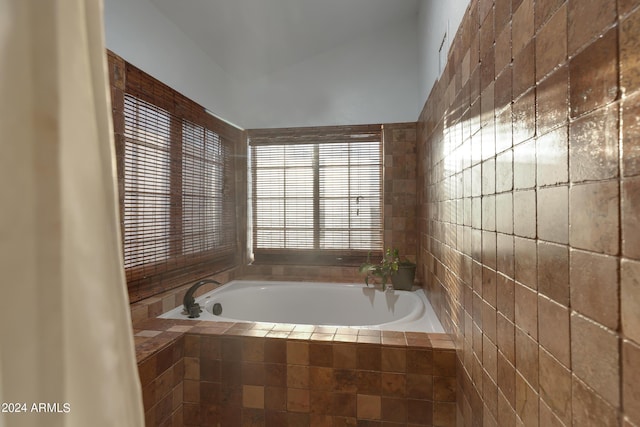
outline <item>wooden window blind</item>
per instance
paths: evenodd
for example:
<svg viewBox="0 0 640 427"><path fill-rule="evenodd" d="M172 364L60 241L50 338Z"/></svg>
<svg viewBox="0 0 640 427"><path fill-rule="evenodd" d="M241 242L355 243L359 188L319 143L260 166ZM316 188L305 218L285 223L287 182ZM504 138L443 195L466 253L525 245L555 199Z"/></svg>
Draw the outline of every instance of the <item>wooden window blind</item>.
<svg viewBox="0 0 640 427"><path fill-rule="evenodd" d="M137 300L234 266L239 258L238 245L235 187L235 146L241 141L241 131L211 116L200 106L127 63L126 86L123 97L123 137L122 158L119 162L122 172L121 199L123 216L124 262L131 300Z"/></svg>
<svg viewBox="0 0 640 427"><path fill-rule="evenodd" d="M215 250L233 251L235 247L235 227L231 226L235 221L234 200L229 193L229 178L225 173L232 160L230 153L217 133L198 125L183 121L182 190L182 254L195 254Z"/></svg>
<svg viewBox="0 0 640 427"><path fill-rule="evenodd" d="M168 112L129 95L125 95L125 141L124 196L124 253L125 269L163 261L169 259L171 242L166 237L170 235L171 193L171 118Z"/></svg>
<svg viewBox="0 0 640 427"><path fill-rule="evenodd" d="M300 262L316 264L351 264L361 262L370 250L376 254L382 252L382 146L380 125L363 126L252 130L248 132L251 151L253 252L256 262Z"/></svg>

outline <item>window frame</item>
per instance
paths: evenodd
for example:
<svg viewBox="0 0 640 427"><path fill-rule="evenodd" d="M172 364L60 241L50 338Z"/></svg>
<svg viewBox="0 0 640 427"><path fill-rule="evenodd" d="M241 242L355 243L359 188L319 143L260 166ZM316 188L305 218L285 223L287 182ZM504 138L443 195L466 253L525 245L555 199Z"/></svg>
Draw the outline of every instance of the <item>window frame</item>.
<svg viewBox="0 0 640 427"><path fill-rule="evenodd" d="M170 113L151 103L127 93L125 97L125 115L127 110L128 99L133 99L137 102L163 112L168 118L170 128L168 145L169 161L168 194L169 200L165 207L168 220L168 232L163 235L163 241L168 247L167 256L161 259L127 266L128 244L127 212L128 208L126 199L131 193L127 191L127 175L129 171L126 157L127 147L148 144L144 141L128 137L125 118L125 133L124 198L123 239L125 262L125 271L128 281L135 281L159 274L170 275L173 270L178 270L202 263L224 264L235 258L237 248L235 236L236 229L231 230L233 235L232 244L217 244L197 251L187 250L185 242L188 237L185 233L185 189L183 185L186 177L184 163L186 156L194 158L185 152L185 126L197 127L203 134L203 145L205 145L207 132L212 133L221 146L228 145L219 134L203 125L189 121ZM225 212L225 204L236 203L231 192L226 199L223 194L210 196L219 200L215 208L222 217ZM228 179L230 174L227 169L231 166L230 154L222 154L223 158L217 165L223 171L215 171ZM205 231L220 231L225 224L219 224L216 230L209 229ZM197 184L203 183L201 179L197 179ZM133 243L134 252L138 251ZM204 159L196 157L196 161ZM223 150L230 150L228 146ZM220 236L213 236L214 240Z"/></svg>
<svg viewBox="0 0 640 427"><path fill-rule="evenodd" d="M251 176L251 196L249 200L252 212L250 220L252 222L249 233L253 241L251 246L253 262L257 264L344 265L351 266L360 264L370 256L376 258L381 256L383 249L384 225L384 202L383 195L384 151L382 125L316 127L310 128L256 129L247 131L251 158L250 172ZM314 156L312 185L313 189L313 247L308 249L300 248L261 248L256 240L258 231L256 205L258 198L255 193L256 187L256 151L259 146L289 146L310 144L315 146L314 153L318 153L317 146L335 143L349 144L366 143L376 143L378 148L378 159L374 166L377 168L378 190L375 197L377 205L378 219L376 226L370 229L372 233L377 234L376 246L367 248L321 248L320 244L322 231L320 202L324 199L320 189L320 170L329 166L320 166L320 157ZM358 201L356 196L349 194L346 198L348 205ZM355 170L358 166L347 163L346 167L348 171ZM350 226L345 231L349 233L359 230Z"/></svg>

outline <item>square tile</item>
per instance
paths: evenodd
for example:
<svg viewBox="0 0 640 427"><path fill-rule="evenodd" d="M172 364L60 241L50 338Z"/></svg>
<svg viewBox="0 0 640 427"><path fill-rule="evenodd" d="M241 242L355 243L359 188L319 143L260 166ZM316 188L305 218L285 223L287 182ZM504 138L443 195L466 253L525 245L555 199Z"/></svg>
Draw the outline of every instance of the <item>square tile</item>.
<svg viewBox="0 0 640 427"><path fill-rule="evenodd" d="M534 4L533 0L524 0L518 7L513 9L512 26L512 45L513 57L516 57L520 52L529 42L533 38L534 32Z"/></svg>
<svg viewBox="0 0 640 427"><path fill-rule="evenodd" d="M512 89L514 98L518 98L523 93L532 87L535 82L535 62L536 60L535 43L533 39L521 49L521 51L514 57L513 66L513 84Z"/></svg>
<svg viewBox="0 0 640 427"><path fill-rule="evenodd" d="M495 51L492 45L487 51L481 58L480 69L480 79L481 87L480 85L481 92L485 90L495 79ZM474 115L473 118L474 119L479 116ZM472 128L473 130L473 123Z"/></svg>
<svg viewBox="0 0 640 427"><path fill-rule="evenodd" d="M640 88L640 54L637 47L640 46L640 10L637 10L621 22L620 27L620 82L622 93L630 94Z"/></svg>
<svg viewBox="0 0 640 427"><path fill-rule="evenodd" d="M243 408L249 408L264 409L264 386L243 385Z"/></svg>
<svg viewBox="0 0 640 427"><path fill-rule="evenodd" d="M287 411L291 412L295 412L308 413L310 408L309 399L309 390L305 389L289 388L287 392Z"/></svg>
<svg viewBox="0 0 640 427"><path fill-rule="evenodd" d="M593 389L588 387L579 379L575 376L572 377L572 417L574 425L596 425L600 427L614 427L619 426L618 417L618 411L602 399Z"/></svg>
<svg viewBox="0 0 640 427"><path fill-rule="evenodd" d="M538 285L537 260L537 249L535 240L516 237L514 241L515 278L519 282L533 289L537 289Z"/></svg>
<svg viewBox="0 0 640 427"><path fill-rule="evenodd" d="M620 312L618 298L611 297L619 294L618 260L614 257L577 250L572 250L570 254L570 278L571 308L613 330L618 330Z"/></svg>
<svg viewBox="0 0 640 427"><path fill-rule="evenodd" d="M333 400L333 404L334 414L338 416L353 417L357 416L357 403L356 394L352 393L345 393L337 392L332 394Z"/></svg>
<svg viewBox="0 0 640 427"><path fill-rule="evenodd" d="M571 365L570 340L570 320L569 309L565 306L559 304L542 295L538 295L539 345L547 351L568 369Z"/></svg>
<svg viewBox="0 0 640 427"><path fill-rule="evenodd" d="M287 386L290 388L303 389L307 389L309 386L309 366L293 365L287 365Z"/></svg>
<svg viewBox="0 0 640 427"><path fill-rule="evenodd" d="M407 375L404 373L397 373L383 372L381 375L381 393L383 396L404 397L407 395Z"/></svg>
<svg viewBox="0 0 640 427"><path fill-rule="evenodd" d="M310 389L315 390L323 390L327 391L334 390L335 386L334 379L334 372L332 368L318 367L313 366L309 368L309 385Z"/></svg>
<svg viewBox="0 0 640 427"><path fill-rule="evenodd" d="M535 3L535 28L538 29L554 14L556 10L566 2L566 0L537 0Z"/></svg>
<svg viewBox="0 0 640 427"><path fill-rule="evenodd" d="M640 347L635 343L628 341L624 341L622 348L622 366L623 374L622 383L623 405L625 409L625 413L633 423L638 423L640 420Z"/></svg>
<svg viewBox="0 0 640 427"><path fill-rule="evenodd" d="M335 344L332 346L333 354L333 366L336 368L347 368L354 369L356 366L356 346L351 344Z"/></svg>
<svg viewBox="0 0 640 427"><path fill-rule="evenodd" d="M513 158L514 166L513 171L514 189L524 189L536 187L536 149L535 140L531 140L517 145L513 147Z"/></svg>
<svg viewBox="0 0 640 427"><path fill-rule="evenodd" d="M420 374L407 374L402 378L387 379L390 383L389 385L385 385L385 377L383 373L383 394L385 394L385 390L392 384L394 385L391 388L397 396L406 396L411 398L424 399L433 399L433 391L434 387L433 380L433 376Z"/></svg>
<svg viewBox="0 0 640 427"><path fill-rule="evenodd" d="M516 283L515 288L515 324L523 331L532 336L532 338L537 339L538 335L537 325L538 327L537 294L533 290L523 285Z"/></svg>
<svg viewBox="0 0 640 427"><path fill-rule="evenodd" d="M380 371L381 367L381 347L377 345L360 345L356 347L357 366L356 364L357 369L366 370Z"/></svg>
<svg viewBox="0 0 640 427"><path fill-rule="evenodd" d="M382 397L381 401L382 411L382 420L387 422L392 425L391 423L405 423L407 418L407 399L402 399L390 397Z"/></svg>
<svg viewBox="0 0 640 427"><path fill-rule="evenodd" d="M617 28L613 28L600 38L595 41L584 50L570 60L569 66L570 82L570 109L571 117L577 117L615 100L618 94L617 55ZM593 22L590 18L588 21Z"/></svg>
<svg viewBox="0 0 640 427"><path fill-rule="evenodd" d="M456 375L456 355L455 351L449 351L433 350L433 372L437 372L440 376L450 376L452 377Z"/></svg>
<svg viewBox="0 0 640 427"><path fill-rule="evenodd" d="M533 190L515 192L513 197L514 221L514 234L521 237L536 238L536 191Z"/></svg>
<svg viewBox="0 0 640 427"><path fill-rule="evenodd" d="M568 247L563 245L559 245L538 241L538 288L539 292L565 306L569 306L569 254Z"/></svg>
<svg viewBox="0 0 640 427"><path fill-rule="evenodd" d="M496 112L500 112L512 102L512 67L505 67L496 78L494 85L494 107Z"/></svg>
<svg viewBox="0 0 640 427"><path fill-rule="evenodd" d="M573 373L598 393L614 407L618 407L620 403L619 339L615 333L602 327L598 324L575 313L571 317L571 348Z"/></svg>
<svg viewBox="0 0 640 427"><path fill-rule="evenodd" d="M540 397L551 409L566 425L570 425L571 421L571 390L572 386L571 373L568 369L560 364L548 353L544 350L540 350L539 356L540 370L539 376L540 380Z"/></svg>
<svg viewBox="0 0 640 427"><path fill-rule="evenodd" d="M286 346L287 348L287 364L308 365L309 363L309 342L287 340Z"/></svg>
<svg viewBox="0 0 640 427"><path fill-rule="evenodd" d="M640 175L640 92L637 94L624 99L621 104L622 127L621 131L622 137L622 172L623 176L628 177Z"/></svg>
<svg viewBox="0 0 640 427"><path fill-rule="evenodd" d="M496 230L502 233L509 234L513 234L513 197L511 192L499 194L495 197L496 204Z"/></svg>
<svg viewBox="0 0 640 427"><path fill-rule="evenodd" d="M516 404L515 409L518 416L525 425L539 425L539 421L538 417L539 411L539 397L535 389L518 373L516 373Z"/></svg>
<svg viewBox="0 0 640 427"><path fill-rule="evenodd" d="M434 352L430 350L407 349L406 353L407 373L426 374L431 374L432 372L434 362L433 358L434 356Z"/></svg>
<svg viewBox="0 0 640 427"><path fill-rule="evenodd" d="M508 104L504 110L496 113L496 153L500 153L513 146L513 111L512 104Z"/></svg>
<svg viewBox="0 0 640 427"><path fill-rule="evenodd" d="M536 139L536 163L537 182L540 187L544 186L564 183L568 183L569 171L568 140L568 128L563 126L541 136Z"/></svg>
<svg viewBox="0 0 640 427"><path fill-rule="evenodd" d="M422 400L414 399L407 399L407 420L410 426L412 424L417 424L430 425L433 418L433 405L431 401Z"/></svg>
<svg viewBox="0 0 640 427"><path fill-rule="evenodd" d="M567 29L567 13L566 8L564 5L552 15L551 19L547 21L537 34L535 41L536 57L536 80L540 81L556 67L565 63L567 59L567 41L566 37ZM542 8L548 7L551 1L536 1L536 14L545 12Z"/></svg>
<svg viewBox="0 0 640 427"><path fill-rule="evenodd" d="M569 201L569 190L568 186L551 187L538 189L537 212L538 238L548 241L557 243L568 244L569 240L569 211L568 207Z"/></svg>
<svg viewBox="0 0 640 427"><path fill-rule="evenodd" d="M485 378L484 382L489 381L497 382L497 347L485 334L483 338L482 365L489 378Z"/></svg>
<svg viewBox="0 0 640 427"><path fill-rule="evenodd" d="M496 192L496 164L495 159L490 159L483 162L482 167L482 192L483 196L492 195ZM483 153L484 151L484 138L483 140ZM493 149L493 154L489 155L492 156L495 154Z"/></svg>
<svg viewBox="0 0 640 427"><path fill-rule="evenodd" d="M511 18L511 0L496 0L494 8L495 12L494 24L496 29L496 33L500 33L504 27L508 25Z"/></svg>
<svg viewBox="0 0 640 427"><path fill-rule="evenodd" d="M535 134L536 125L535 121L536 117L535 108L536 103L535 94L535 88L527 92L515 101L512 106L512 117L513 143L514 145L533 137Z"/></svg>
<svg viewBox="0 0 640 427"><path fill-rule="evenodd" d="M619 208L620 204L618 182L599 182L572 186L570 190L570 244L574 247L613 255L617 255L619 251Z"/></svg>
<svg viewBox="0 0 640 427"><path fill-rule="evenodd" d="M383 346L381 350L381 368L383 372L406 372L406 352L405 348L395 348Z"/></svg>
<svg viewBox="0 0 640 427"><path fill-rule="evenodd" d="M625 257L640 260L640 241L638 238L640 235L639 211L640 213L640 176L639 178L627 179L622 182L622 215L621 219L622 223L622 253Z"/></svg>
<svg viewBox="0 0 640 427"><path fill-rule="evenodd" d="M357 417L360 419L364 419L377 420L381 419L382 406L381 405L381 397L379 396L359 394L357 396Z"/></svg>
<svg viewBox="0 0 640 427"><path fill-rule="evenodd" d="M513 280L501 274L497 274L497 310L509 320L514 321L515 317L515 284Z"/></svg>
<svg viewBox="0 0 640 427"><path fill-rule="evenodd" d="M536 393L538 389L538 374L539 370L538 353L538 344L536 340L520 329L516 326L515 335L515 346L516 354L515 367L517 371L532 388ZM518 391L516 391L516 395L518 395Z"/></svg>
<svg viewBox="0 0 640 427"><path fill-rule="evenodd" d="M603 32L603 29L608 27L613 24L616 18L616 0L568 0L568 51L569 55L573 55L576 51Z"/></svg>
<svg viewBox="0 0 640 427"><path fill-rule="evenodd" d="M589 180L600 180L618 177L619 148L618 104L601 109L572 122L569 129L570 163L570 177L572 182L579 182Z"/></svg>
<svg viewBox="0 0 640 427"><path fill-rule="evenodd" d="M283 387L275 387L267 386L264 390L265 409L269 410L278 411L285 411L287 403L287 389Z"/></svg>
<svg viewBox="0 0 640 427"><path fill-rule="evenodd" d="M516 397L515 388L515 368L500 352L498 355L498 381L499 395L503 396L509 406L514 407L515 405L515 395Z"/></svg>
<svg viewBox="0 0 640 427"><path fill-rule="evenodd" d="M623 259L621 263L621 287L620 291L621 301L621 317L622 329L624 336L634 340L636 343L640 342L640 262Z"/></svg>

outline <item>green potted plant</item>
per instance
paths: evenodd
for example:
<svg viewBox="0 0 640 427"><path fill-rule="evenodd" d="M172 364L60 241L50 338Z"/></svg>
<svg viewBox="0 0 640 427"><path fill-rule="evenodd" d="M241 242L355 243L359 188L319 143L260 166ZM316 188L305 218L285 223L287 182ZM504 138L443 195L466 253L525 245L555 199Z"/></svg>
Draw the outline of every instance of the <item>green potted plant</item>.
<svg viewBox="0 0 640 427"><path fill-rule="evenodd" d="M400 258L398 248L387 249L382 259L379 263L375 263L371 262L369 253L366 262L359 267L359 272L365 276L365 282L368 287L371 281L380 281L383 292L390 280L393 285L393 288L397 290L411 290L415 276L416 264L405 258Z"/></svg>

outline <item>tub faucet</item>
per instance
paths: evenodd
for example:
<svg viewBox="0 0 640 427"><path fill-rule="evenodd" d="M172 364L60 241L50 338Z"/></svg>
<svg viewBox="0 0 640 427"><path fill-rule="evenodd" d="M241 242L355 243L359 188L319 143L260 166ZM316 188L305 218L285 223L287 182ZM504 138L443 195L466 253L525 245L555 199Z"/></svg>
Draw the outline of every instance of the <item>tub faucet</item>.
<svg viewBox="0 0 640 427"><path fill-rule="evenodd" d="M197 282L188 289L184 297L183 302L184 310L185 310L184 314L188 314L189 318L195 318L199 317L199 313L202 311L199 304L195 302L195 299L193 295L197 289L205 284L210 283L220 285L220 283L214 280L210 279L204 279Z"/></svg>

